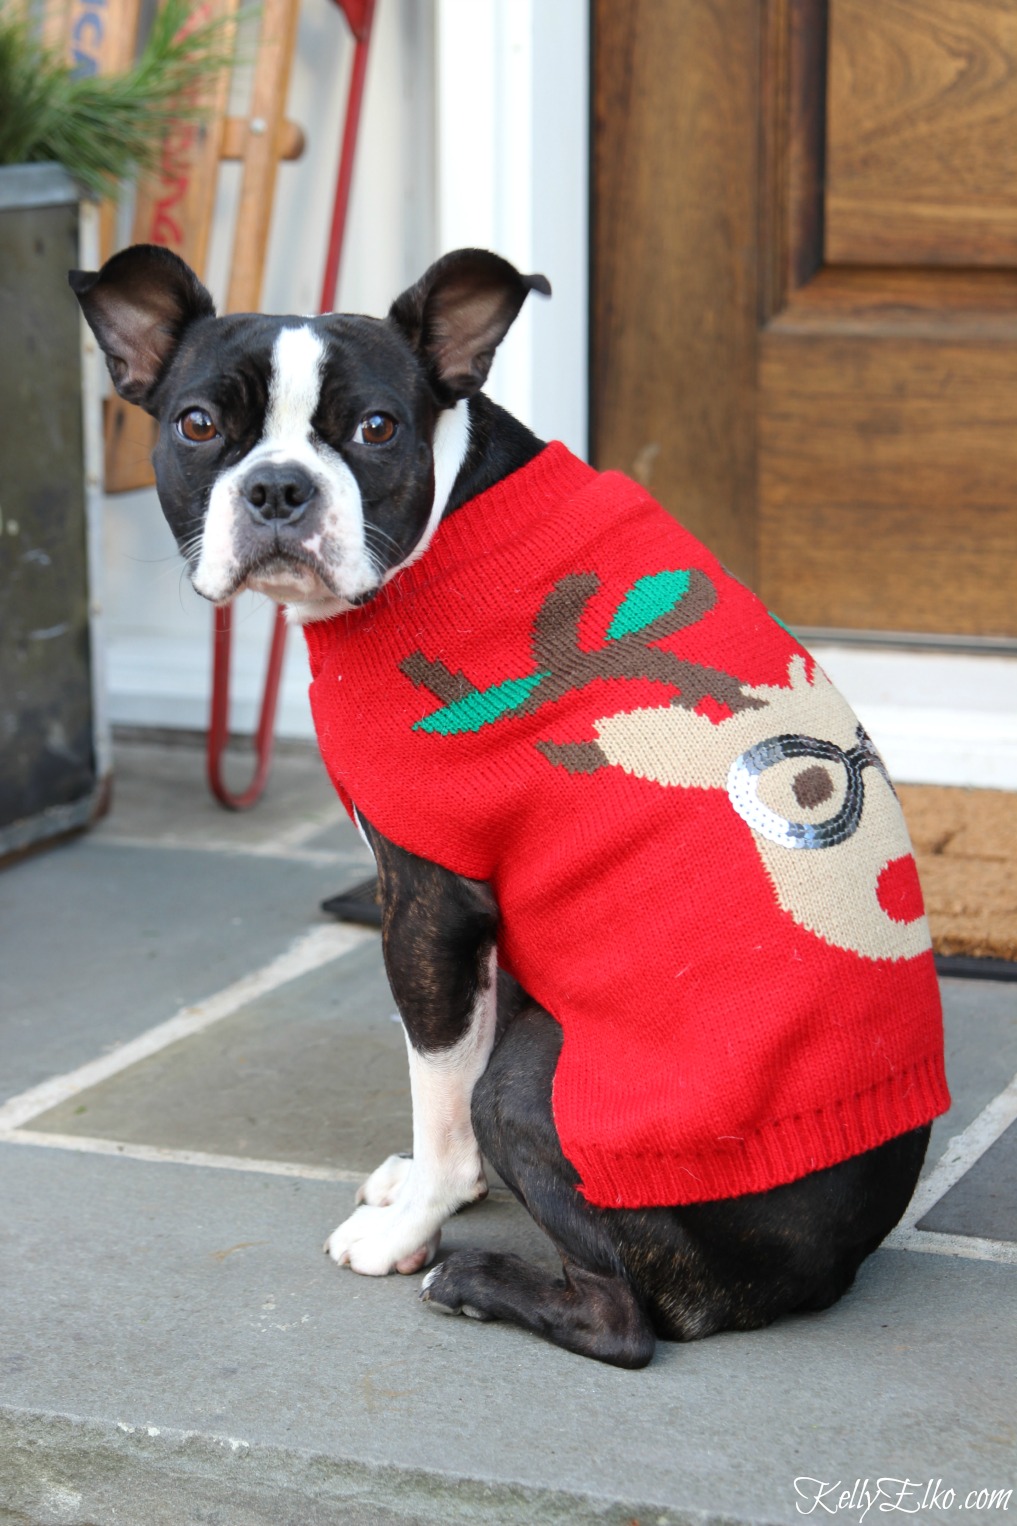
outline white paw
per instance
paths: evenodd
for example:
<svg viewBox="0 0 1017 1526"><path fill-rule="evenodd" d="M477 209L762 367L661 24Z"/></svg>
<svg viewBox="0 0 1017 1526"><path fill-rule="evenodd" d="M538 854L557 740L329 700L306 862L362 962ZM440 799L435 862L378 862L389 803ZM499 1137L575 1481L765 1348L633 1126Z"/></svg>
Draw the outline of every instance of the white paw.
<svg viewBox="0 0 1017 1526"><path fill-rule="evenodd" d="M440 1227L445 1215L409 1201L404 1197L395 1203L383 1206L362 1205L333 1232L325 1243L325 1251L338 1266L347 1265L354 1271L364 1275L382 1276L394 1270L407 1274L418 1271L434 1259L440 1242Z"/></svg>
<svg viewBox="0 0 1017 1526"><path fill-rule="evenodd" d="M386 1206L392 1203L409 1176L412 1168L412 1157L408 1155L391 1155L364 1181L357 1191L355 1201L359 1204L366 1204L372 1206Z"/></svg>

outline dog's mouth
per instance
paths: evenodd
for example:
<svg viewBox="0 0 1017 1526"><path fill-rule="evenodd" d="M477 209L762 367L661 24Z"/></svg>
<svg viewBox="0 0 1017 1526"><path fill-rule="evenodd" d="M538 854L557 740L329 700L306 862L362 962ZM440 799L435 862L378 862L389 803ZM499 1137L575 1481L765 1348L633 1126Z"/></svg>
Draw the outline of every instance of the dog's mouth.
<svg viewBox="0 0 1017 1526"><path fill-rule="evenodd" d="M330 565L319 555L301 544L285 545L277 544L243 558L232 571L227 590L216 602L227 602L246 589L262 593L281 603L337 601L350 606L357 606L370 600L377 591L377 587L347 589L340 569Z"/></svg>

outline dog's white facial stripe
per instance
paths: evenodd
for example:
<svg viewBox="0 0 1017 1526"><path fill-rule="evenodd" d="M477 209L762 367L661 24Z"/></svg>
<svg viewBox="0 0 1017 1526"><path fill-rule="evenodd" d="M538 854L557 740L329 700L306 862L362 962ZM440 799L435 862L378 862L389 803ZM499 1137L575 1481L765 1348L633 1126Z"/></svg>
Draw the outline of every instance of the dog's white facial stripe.
<svg viewBox="0 0 1017 1526"><path fill-rule="evenodd" d="M471 426L468 401L463 399L451 408L441 412L436 423L433 446L435 491L427 524L420 539L409 555L386 572L382 581L386 584L401 571L418 560L427 550L441 520L469 448ZM318 602L292 603L287 607L287 618L291 624L300 625L327 618L343 611L347 606L339 600L327 600Z"/></svg>
<svg viewBox="0 0 1017 1526"><path fill-rule="evenodd" d="M285 328L278 335L273 350L272 373L262 444L278 448L293 441L310 441L313 420L320 398L325 343L307 326L297 328Z"/></svg>
<svg viewBox="0 0 1017 1526"><path fill-rule="evenodd" d="M238 535L248 516L241 490L242 481L260 464L293 462L307 471L317 486L320 502L316 523L302 545L333 571L340 594L337 598L309 569L296 569L274 576L251 578L249 586L288 602L318 592L317 600L299 608L336 611L377 586L378 575L365 540L362 500L356 479L340 455L314 436L312 422L319 404L326 351L325 341L307 325L281 329L275 340L265 420L261 440L245 458L218 478L210 496L198 561L192 579L197 592L217 602L230 597L238 568Z"/></svg>

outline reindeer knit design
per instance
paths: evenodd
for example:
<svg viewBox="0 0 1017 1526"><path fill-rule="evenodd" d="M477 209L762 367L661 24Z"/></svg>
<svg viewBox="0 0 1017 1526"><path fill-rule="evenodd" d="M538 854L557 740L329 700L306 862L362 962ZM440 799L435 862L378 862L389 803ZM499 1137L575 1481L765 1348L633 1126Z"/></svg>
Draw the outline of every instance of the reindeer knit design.
<svg viewBox="0 0 1017 1526"><path fill-rule="evenodd" d="M878 754L845 703L791 635L640 487L615 473L598 474L554 443L525 467L447 517L426 553L359 610L305 627L312 669L311 701L323 757L342 799L400 847L492 886L500 908L499 961L562 1024L563 1044L552 1094L556 1126L584 1197L603 1208L699 1202L768 1189L857 1154L929 1121L948 1106L938 989L907 831Z"/></svg>

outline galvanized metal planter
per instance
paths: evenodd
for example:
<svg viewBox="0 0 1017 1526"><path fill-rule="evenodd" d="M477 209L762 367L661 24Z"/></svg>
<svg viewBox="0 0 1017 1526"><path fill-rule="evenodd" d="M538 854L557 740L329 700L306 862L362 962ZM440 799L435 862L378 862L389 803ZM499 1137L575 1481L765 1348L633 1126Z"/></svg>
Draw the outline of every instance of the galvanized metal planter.
<svg viewBox="0 0 1017 1526"><path fill-rule="evenodd" d="M74 182L56 165L0 167L0 675L0 858L89 824L104 809L108 793L110 751L104 701L98 602L100 451L96 358L93 344L86 345L78 312L67 285L67 269L94 261L96 213Z"/></svg>

